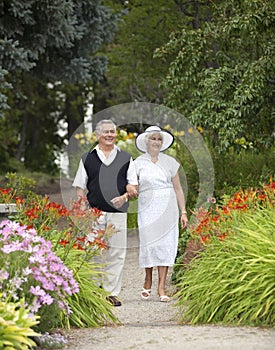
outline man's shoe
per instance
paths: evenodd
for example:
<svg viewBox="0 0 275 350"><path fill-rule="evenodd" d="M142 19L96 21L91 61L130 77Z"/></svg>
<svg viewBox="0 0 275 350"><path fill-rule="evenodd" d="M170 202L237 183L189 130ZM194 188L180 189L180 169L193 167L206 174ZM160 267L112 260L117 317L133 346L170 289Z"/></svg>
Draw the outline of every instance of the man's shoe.
<svg viewBox="0 0 275 350"><path fill-rule="evenodd" d="M107 299L113 306L118 307L116 306L121 306L122 304L118 299L116 296L110 296L108 297L107 298Z"/></svg>

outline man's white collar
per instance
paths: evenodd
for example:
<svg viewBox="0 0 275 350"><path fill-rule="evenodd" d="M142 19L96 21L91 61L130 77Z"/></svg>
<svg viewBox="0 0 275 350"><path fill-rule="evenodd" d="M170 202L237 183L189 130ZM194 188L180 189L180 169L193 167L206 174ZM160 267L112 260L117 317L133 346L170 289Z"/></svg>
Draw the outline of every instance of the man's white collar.
<svg viewBox="0 0 275 350"><path fill-rule="evenodd" d="M101 151L98 144L93 148L92 152L94 150ZM116 145L114 145L114 149L113 147L112 152L114 150L121 151L121 149Z"/></svg>

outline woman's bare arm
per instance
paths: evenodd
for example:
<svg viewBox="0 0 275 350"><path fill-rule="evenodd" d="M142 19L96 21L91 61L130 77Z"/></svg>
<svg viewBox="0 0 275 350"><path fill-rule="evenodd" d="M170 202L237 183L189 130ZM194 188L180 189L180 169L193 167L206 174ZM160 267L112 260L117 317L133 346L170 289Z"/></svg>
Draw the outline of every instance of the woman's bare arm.
<svg viewBox="0 0 275 350"><path fill-rule="evenodd" d="M178 206L180 211L181 211L180 219L182 227L182 228L186 228L188 224L188 221L186 209L186 205L184 193L181 185L178 173L172 179L173 186L176 194Z"/></svg>

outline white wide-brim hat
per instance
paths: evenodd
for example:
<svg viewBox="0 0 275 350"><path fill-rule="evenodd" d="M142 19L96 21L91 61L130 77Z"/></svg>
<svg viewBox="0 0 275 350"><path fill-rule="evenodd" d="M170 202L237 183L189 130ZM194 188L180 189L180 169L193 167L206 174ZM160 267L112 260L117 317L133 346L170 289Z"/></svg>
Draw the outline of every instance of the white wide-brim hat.
<svg viewBox="0 0 275 350"><path fill-rule="evenodd" d="M162 152L166 150L173 144L174 140L174 136L169 132L165 130L163 130L159 127L157 126L150 126L142 133L137 136L135 141L137 149L142 152L144 153L147 151L146 136L150 133L154 134L155 133L160 133L162 136L163 140L162 145L160 151Z"/></svg>

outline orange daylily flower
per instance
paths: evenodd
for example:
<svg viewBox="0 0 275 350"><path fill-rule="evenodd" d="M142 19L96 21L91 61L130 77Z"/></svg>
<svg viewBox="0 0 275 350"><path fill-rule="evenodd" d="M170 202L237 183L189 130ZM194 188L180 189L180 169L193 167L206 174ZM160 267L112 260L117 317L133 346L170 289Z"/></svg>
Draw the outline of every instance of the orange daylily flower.
<svg viewBox="0 0 275 350"><path fill-rule="evenodd" d="M63 246L63 247L67 247L65 246L70 242L68 240L62 239L59 241L59 244Z"/></svg>
<svg viewBox="0 0 275 350"><path fill-rule="evenodd" d="M0 192L5 195L11 193L11 188L0 188Z"/></svg>
<svg viewBox="0 0 275 350"><path fill-rule="evenodd" d="M209 235L205 235L201 236L201 239L203 243L207 243L210 242L210 235L208 234Z"/></svg>

